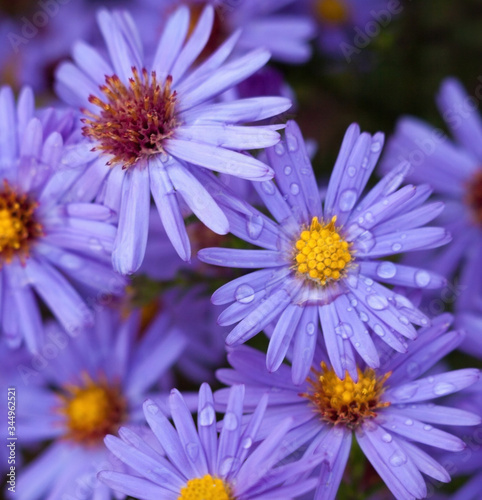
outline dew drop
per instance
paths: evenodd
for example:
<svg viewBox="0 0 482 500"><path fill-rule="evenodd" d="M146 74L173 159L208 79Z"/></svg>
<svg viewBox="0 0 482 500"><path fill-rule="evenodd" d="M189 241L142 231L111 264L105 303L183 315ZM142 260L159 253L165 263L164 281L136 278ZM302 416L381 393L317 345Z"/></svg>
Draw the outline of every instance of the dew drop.
<svg viewBox="0 0 482 500"><path fill-rule="evenodd" d="M295 135L291 134L292 133L287 133L286 136L287 146L288 144L288 150L291 152L293 152L297 150L299 146L298 145L298 141Z"/></svg>
<svg viewBox="0 0 482 500"><path fill-rule="evenodd" d="M219 471L220 475L222 476L226 476L232 469L234 461L234 457L228 457L223 460L223 461L220 466Z"/></svg>
<svg viewBox="0 0 482 500"><path fill-rule="evenodd" d="M253 215L248 218L247 224L247 230L249 237L254 240L258 239L263 229L264 225L263 218L259 215Z"/></svg>
<svg viewBox="0 0 482 500"><path fill-rule="evenodd" d="M210 404L208 404L200 411L199 416L199 422L201 426L208 426L213 424L215 419L215 412L213 406Z"/></svg>
<svg viewBox="0 0 482 500"><path fill-rule="evenodd" d="M373 153L378 153L381 149L381 144L377 141L376 141L372 143L371 148L370 148Z"/></svg>
<svg viewBox="0 0 482 500"><path fill-rule="evenodd" d="M386 297L380 295L374 294L372 294L367 296L367 303L369 307L375 310L383 310L387 308L388 306L388 302L386 298Z"/></svg>
<svg viewBox="0 0 482 500"><path fill-rule="evenodd" d="M238 427L238 420L235 414L231 412L227 412L224 417L223 424L224 428L228 430L233 431Z"/></svg>
<svg viewBox="0 0 482 500"><path fill-rule="evenodd" d="M354 333L352 328L350 324L346 323L341 323L336 327L335 328L335 333L339 335L344 339L347 339L353 336Z"/></svg>
<svg viewBox="0 0 482 500"><path fill-rule="evenodd" d="M367 222L372 223L374 222L374 218L372 213L371 212L367 212L365 215L365 218Z"/></svg>
<svg viewBox="0 0 482 500"><path fill-rule="evenodd" d="M369 319L367 314L363 311L359 313L359 318L360 316L361 321L366 322L368 322Z"/></svg>
<svg viewBox="0 0 482 500"><path fill-rule="evenodd" d="M103 249L101 242L96 238L91 238L89 241L89 248L94 251L99 252L97 251L102 251Z"/></svg>
<svg viewBox="0 0 482 500"><path fill-rule="evenodd" d="M377 266L377 270L376 271L378 276L383 279L388 279L394 277L396 273L396 268L395 264L389 261L385 261L387 262L383 262Z"/></svg>
<svg viewBox="0 0 482 500"><path fill-rule="evenodd" d="M352 306L355 307L359 304L358 303L357 299L353 298L352 300L351 298L351 302L350 300Z"/></svg>
<svg viewBox="0 0 482 500"><path fill-rule="evenodd" d="M159 413L159 408L156 404L152 403L150 403L146 405L146 408L149 413L153 415L155 415Z"/></svg>
<svg viewBox="0 0 482 500"><path fill-rule="evenodd" d="M300 191L299 185L295 183L292 183L290 186L290 192L294 195L298 195Z"/></svg>
<svg viewBox="0 0 482 500"><path fill-rule="evenodd" d="M249 437L248 437L244 439L243 440L241 444L241 445L243 449L249 449L252 445L252 439Z"/></svg>
<svg viewBox="0 0 482 500"><path fill-rule="evenodd" d="M372 250L376 243L375 239L373 235L370 231L364 231L357 239L357 246L362 252L366 253Z"/></svg>
<svg viewBox="0 0 482 500"><path fill-rule="evenodd" d="M235 297L236 301L245 304L251 303L254 299L255 293L254 289L250 286L246 284L243 284L238 287L237 288L235 292Z"/></svg>
<svg viewBox="0 0 482 500"><path fill-rule="evenodd" d="M284 174L288 176L291 174L292 170L291 166L285 166L284 170Z"/></svg>
<svg viewBox="0 0 482 500"><path fill-rule="evenodd" d="M306 333L311 336L312 335L315 333L316 329L315 325L313 322L309 322L306 326Z"/></svg>
<svg viewBox="0 0 482 500"><path fill-rule="evenodd" d="M277 143L279 144L275 145L275 152L280 156L281 156L285 153L285 149L282 143Z"/></svg>
<svg viewBox="0 0 482 500"><path fill-rule="evenodd" d="M433 426L429 425L430 424L426 424L426 426L425 424L423 428L425 431L429 431L433 429Z"/></svg>
<svg viewBox="0 0 482 500"><path fill-rule="evenodd" d="M341 211L346 212L350 211L354 206L356 202L357 198L357 193L355 190L351 189L347 189L342 192L340 196L339 202L339 206Z"/></svg>
<svg viewBox="0 0 482 500"><path fill-rule="evenodd" d="M64 254L60 259L60 264L72 270L79 269L82 265L82 260L74 255L72 254Z"/></svg>
<svg viewBox="0 0 482 500"><path fill-rule="evenodd" d="M423 288L427 286L430 282L431 280L430 275L427 271L420 270L415 273L415 282L417 286Z"/></svg>
<svg viewBox="0 0 482 500"><path fill-rule="evenodd" d="M408 419L405 421L405 425L410 426L412 426L414 422L413 421L412 419Z"/></svg>
<svg viewBox="0 0 482 500"><path fill-rule="evenodd" d="M450 393L454 391L455 390L455 386L453 384L445 382L440 382L435 385L433 390L434 394L438 396L442 396Z"/></svg>
<svg viewBox="0 0 482 500"><path fill-rule="evenodd" d="M395 467L399 467L407 462L407 458L405 454L400 450L397 450L389 459L390 464Z"/></svg>
<svg viewBox="0 0 482 500"><path fill-rule="evenodd" d="M384 330L380 324L375 324L373 328L374 332L379 336L382 337L385 335L385 331Z"/></svg>
<svg viewBox="0 0 482 500"><path fill-rule="evenodd" d="M387 433L385 433L384 435L383 433L382 440L387 443L388 443L392 442L392 438L391 434Z"/></svg>
<svg viewBox="0 0 482 500"><path fill-rule="evenodd" d="M356 168L352 166L350 166L347 171L348 175L353 178L356 174Z"/></svg>
<svg viewBox="0 0 482 500"><path fill-rule="evenodd" d="M401 250L402 246L400 243L394 243L391 248L395 252L397 252Z"/></svg>
<svg viewBox="0 0 482 500"><path fill-rule="evenodd" d="M398 318L399 320L402 324L407 325L409 324L409 320L406 316L402 315Z"/></svg>
<svg viewBox="0 0 482 500"><path fill-rule="evenodd" d="M415 395L418 390L418 385L414 384L408 384L410 385L403 386L398 389L394 392L394 396L398 399L403 400L407 400L411 398Z"/></svg>
<svg viewBox="0 0 482 500"><path fill-rule="evenodd" d="M188 443L186 447L186 452L189 457L194 461L198 459L199 453L199 446L195 443Z"/></svg>
<svg viewBox="0 0 482 500"><path fill-rule="evenodd" d="M370 278L365 278L364 281L367 286L372 286L374 283L374 281Z"/></svg>

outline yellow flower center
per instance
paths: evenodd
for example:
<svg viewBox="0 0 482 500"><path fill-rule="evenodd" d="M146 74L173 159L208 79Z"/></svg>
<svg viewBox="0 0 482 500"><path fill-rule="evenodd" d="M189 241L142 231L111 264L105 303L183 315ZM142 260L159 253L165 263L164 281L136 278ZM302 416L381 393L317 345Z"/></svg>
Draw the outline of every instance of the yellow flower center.
<svg viewBox="0 0 482 500"><path fill-rule="evenodd" d="M296 270L300 273L324 286L330 280L335 281L343 277L345 270L353 258L349 250L350 244L343 240L335 226L336 216L327 224L323 225L319 223L317 216L313 218L309 229L302 231L295 245L296 253L294 258Z"/></svg>
<svg viewBox="0 0 482 500"><path fill-rule="evenodd" d="M178 500L235 500L231 493L231 488L220 479L219 478L215 478L208 474L201 478L192 479L187 482L186 486L181 489Z"/></svg>
<svg viewBox="0 0 482 500"><path fill-rule="evenodd" d="M344 1L342 0L317 0L315 8L317 14L320 20L332 24L339 24L343 23L347 21L349 17L349 13Z"/></svg>
<svg viewBox="0 0 482 500"><path fill-rule="evenodd" d="M123 420L125 416L126 404L124 399L121 395L118 387L110 387L105 380L95 384L89 376L85 376L85 386L65 386L65 394L60 394L63 405L59 412L65 416L67 429L66 437L75 441L90 444L100 442L108 433L115 433Z"/></svg>
<svg viewBox="0 0 482 500"><path fill-rule="evenodd" d="M35 219L35 211L37 207L37 203L30 200L26 194L19 194L11 188L8 182L4 179L4 187L0 194L0 268L3 263L10 263L16 254L23 262L28 257L31 244L34 240L43 234L42 227Z"/></svg>
<svg viewBox="0 0 482 500"><path fill-rule="evenodd" d="M307 380L311 387L309 392L301 394L312 402L324 421L334 424L344 424L350 427L355 427L365 419L375 417L377 409L389 406L390 402L381 402L380 398L385 389L384 384L392 372L390 372L379 378L373 369L367 368L362 372L358 367L358 381L354 382L350 375L346 373L345 379L341 380L335 373L333 369L328 369L326 364L321 362L321 371L312 369L315 376Z"/></svg>
<svg viewBox="0 0 482 500"><path fill-rule="evenodd" d="M97 143L94 149L113 156L107 164L122 163L122 168L126 169L134 165L140 158L164 152L163 144L165 139L171 137L178 123L175 116L176 92L171 91L172 76L168 76L163 84L158 82L154 70L150 75L145 68L140 74L136 68L132 68L132 76L129 80L129 86L124 85L117 75L106 76L106 84L99 88L104 95L104 101L93 95L89 95L89 101L101 109L98 115L86 110L82 110L86 116L82 121L86 124L82 129L84 135L93 138Z"/></svg>

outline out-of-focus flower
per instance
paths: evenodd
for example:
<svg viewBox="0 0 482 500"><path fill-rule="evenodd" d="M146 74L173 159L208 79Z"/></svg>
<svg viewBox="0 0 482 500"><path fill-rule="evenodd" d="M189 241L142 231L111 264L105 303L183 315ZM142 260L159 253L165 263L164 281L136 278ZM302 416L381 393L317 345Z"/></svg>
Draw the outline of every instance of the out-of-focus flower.
<svg viewBox="0 0 482 500"><path fill-rule="evenodd" d="M265 64L271 55L265 49L257 49L226 63L240 35L234 34L200 65L193 66L210 36L214 20L214 9L209 6L204 9L190 34L190 12L185 6L175 11L169 18L152 59L147 61L143 56L138 32L131 17L125 12L99 12L98 20L109 54L109 62L85 42L75 45L73 53L75 64L65 63L57 72L58 95L70 104L84 108L84 134L91 139L90 147L107 156L105 165L91 172L89 182L99 185L106 180L103 202L119 213L119 228L113 251L113 267L124 275L136 271L142 263L147 242L150 198L152 194L167 234L181 257L187 261L190 256L190 246L178 202L179 195L198 218L216 233L225 234L228 230L228 223L225 215L196 176L200 167L259 181L273 177L269 166L240 151L265 147L279 142L278 125L260 126L241 126L247 122L253 122L277 115L290 107L290 101L282 97L264 97L226 102L214 103L214 98L251 75Z"/></svg>
<svg viewBox="0 0 482 500"><path fill-rule="evenodd" d="M153 452L149 442L144 441L127 429L120 429L120 438L108 435L105 440L107 446L113 454L135 471L135 475L125 474L113 471L104 471L99 474L99 479L117 491L144 499L189 500L193 499L242 500L279 498L289 500L314 488L317 479L307 479L302 473L316 465L317 459L310 459L279 465L279 457L287 452L282 445L288 429L292 423L290 419L280 419L261 443L257 433L262 422L268 399L266 395L260 398L253 414L242 430L244 386L237 386L230 389L226 413L221 423L221 430L218 437L217 425L212 394L208 384L202 384L199 393L197 428L182 396L176 389L171 392L169 404L175 429L158 406L149 399L144 405L145 417L157 440L165 451L165 455Z"/></svg>
<svg viewBox="0 0 482 500"><path fill-rule="evenodd" d="M17 388L23 404L17 406L17 426L22 445L28 447L52 439L51 444L17 475L17 493L23 500L38 500L74 497L81 491L84 499L111 498L108 488L97 481L96 475L99 470L108 466L109 460L103 441L105 435L116 432L121 425L142 426L142 403L148 397L153 397L164 408L166 399L155 387L181 355L186 345L186 339L179 330L169 324L169 319L161 313L139 339L139 314L133 314L126 320L121 320L117 310L105 308L97 310L94 327L81 331L74 339L53 324L48 334L52 344L48 357L44 356L42 365L33 357L31 363L17 367L24 383Z"/></svg>
<svg viewBox="0 0 482 500"><path fill-rule="evenodd" d="M0 91L0 324L5 339L11 347L16 347L24 340L30 351L37 351L42 344L43 330L38 298L43 302L69 332L74 332L92 321L92 314L81 294L93 301L104 293L118 293L125 281L113 272L110 263L116 228L109 222L113 211L99 204L81 202L69 191L73 180L88 167L84 162L70 163L72 149L79 143L72 113L49 110L36 114L34 110L34 96L29 88L23 90L16 106L11 88L3 87Z"/></svg>
<svg viewBox="0 0 482 500"><path fill-rule="evenodd" d="M213 304L232 304L218 317L221 325L239 323L226 338L229 345L239 345L258 333L273 321L277 323L269 343L266 362L270 371L277 370L294 338L293 380L299 384L307 377L318 338L325 343L332 367L340 378L347 371L354 380L358 377L356 353L371 367L379 367L379 356L372 337L378 337L395 350L405 353L407 346L404 338L416 338L415 325L427 325L428 319L408 299L381 284L436 288L444 283L443 278L420 267L410 267L378 259L418 249L437 247L451 240L444 228L420 227L438 215L444 206L440 203L424 204L431 191L427 186L414 187L410 185L400 188L407 165L401 164L360 199L382 149L383 134L360 133L356 124L349 127L331 177L323 206L301 133L294 122L288 122L285 140L267 151L268 160L275 171L275 181L255 184L257 192L277 222L218 188L215 198L224 206L233 233L251 244L261 246L263 250L212 248L201 250L197 256L205 262L216 265L260 270L240 277L217 290L212 297ZM205 183L214 182L206 176ZM323 335L318 335L320 323Z"/></svg>
<svg viewBox="0 0 482 500"><path fill-rule="evenodd" d="M410 344L407 354L393 353L375 370L363 363L358 365L358 382L348 374L342 381L337 375L322 351L318 352L309 378L301 386L292 384L289 366L283 365L276 374L267 373L264 364L264 354L244 345L227 356L234 369L218 370L218 378L228 385L246 383L246 409L254 410L254 401L268 391L271 397L261 431L262 436L283 417L293 417L293 427L287 437L304 449L304 456L322 454L329 465L322 467L315 500L335 499L350 452L353 434L364 453L396 498L403 500L426 497L427 490L422 473L445 483L450 480L449 472L432 457L433 453L424 446L459 452L465 445L458 437L436 428L431 424L467 426L480 424L481 418L475 414L458 408L436 405L431 401L460 390L479 380L479 370L465 369L422 377L430 368L458 345L462 336L461 332L446 332L452 320L448 314L435 319L432 326L421 330L418 340ZM227 388L216 392L215 401L224 407L228 397Z"/></svg>
<svg viewBox="0 0 482 500"><path fill-rule="evenodd" d="M461 348L482 358L482 326L480 319L482 308L482 268L480 260L482 247L482 120L459 82L449 77L442 83L437 101L443 117L456 140L450 140L441 129L436 129L416 118L406 117L399 121L394 135L388 143L381 167L386 173L402 161L408 161L412 165L407 178L414 182L426 182L432 186L436 197L445 203L446 208L436 222L451 232L454 241L448 246L436 251L418 253L410 257L409 263L421 263L452 280L458 272L461 280L457 282L457 310L461 312L455 317L468 333Z"/></svg>

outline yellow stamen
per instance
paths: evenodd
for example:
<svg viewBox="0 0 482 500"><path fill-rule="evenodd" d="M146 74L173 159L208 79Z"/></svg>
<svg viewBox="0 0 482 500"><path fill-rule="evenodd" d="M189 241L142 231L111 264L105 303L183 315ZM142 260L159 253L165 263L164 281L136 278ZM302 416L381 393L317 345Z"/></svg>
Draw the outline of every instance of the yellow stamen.
<svg viewBox="0 0 482 500"><path fill-rule="evenodd" d="M329 281L335 281L343 277L348 265L352 260L352 256L349 249L350 244L343 239L335 226L336 216L326 225L320 225L317 217L313 218L309 229L302 231L299 238L295 244L296 252L294 258L296 271L324 286Z"/></svg>
<svg viewBox="0 0 482 500"><path fill-rule="evenodd" d="M391 374L390 372L379 378L373 369L367 368L362 372L358 367L358 381L354 382L348 372L342 381L332 369L328 369L326 364L321 362L321 371L311 369L315 376L307 380L310 385L310 391L301 395L311 401L323 420L333 424L344 424L354 428L365 419L375 417L377 409L389 406L391 402L381 402L380 398L385 389L384 384Z"/></svg>
<svg viewBox="0 0 482 500"><path fill-rule="evenodd" d="M215 478L208 474L201 478L195 478L188 481L185 487L182 488L178 500L235 500L231 493L231 488L219 478Z"/></svg>
<svg viewBox="0 0 482 500"><path fill-rule="evenodd" d="M78 386L70 385L65 387L65 393L59 395L62 401L62 406L59 411L66 417L66 438L86 444L96 443L102 440L105 435L116 432L125 416L126 404L124 399L121 395L118 387L109 386L105 379L95 383L88 375L84 375L84 385Z"/></svg>

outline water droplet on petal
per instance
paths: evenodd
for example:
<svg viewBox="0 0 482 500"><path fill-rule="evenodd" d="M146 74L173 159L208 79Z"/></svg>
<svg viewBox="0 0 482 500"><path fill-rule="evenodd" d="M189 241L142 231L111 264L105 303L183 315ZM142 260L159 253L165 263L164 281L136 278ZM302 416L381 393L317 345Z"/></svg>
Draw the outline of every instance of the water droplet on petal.
<svg viewBox="0 0 482 500"><path fill-rule="evenodd" d="M402 246L400 243L394 243L391 248L395 252L397 252L401 250Z"/></svg>
<svg viewBox="0 0 482 500"><path fill-rule="evenodd" d="M383 433L382 439L384 442L389 443L392 441L392 437L391 434L387 433L385 433L384 435Z"/></svg>
<svg viewBox="0 0 482 500"><path fill-rule="evenodd" d="M423 429L426 431L429 431L433 429L433 426L426 424L428 425L424 425Z"/></svg>
<svg viewBox="0 0 482 500"><path fill-rule="evenodd" d="M220 466L219 471L220 475L222 476L226 476L232 469L234 461L234 457L228 457L223 460L223 461Z"/></svg>
<svg viewBox="0 0 482 500"><path fill-rule="evenodd" d="M243 440L241 444L242 448L247 449L249 449L252 445L252 439L249 437L248 437L244 439Z"/></svg>
<svg viewBox="0 0 482 500"><path fill-rule="evenodd" d="M148 403L146 406L147 411L153 415L155 415L159 413L159 407L154 403Z"/></svg>
<svg viewBox="0 0 482 500"><path fill-rule="evenodd" d="M359 318L360 316L361 321L366 322L368 322L369 319L367 314L363 311L359 313Z"/></svg>
<svg viewBox="0 0 482 500"><path fill-rule="evenodd" d="M201 426L208 426L213 424L215 419L215 412L213 406L210 404L208 404L200 411L199 416L199 422Z"/></svg>
<svg viewBox="0 0 482 500"><path fill-rule="evenodd" d="M412 419L408 419L405 421L405 425L410 426L412 426L414 422L413 421Z"/></svg>
<svg viewBox="0 0 482 500"><path fill-rule="evenodd" d="M372 143L371 148L370 148L373 153L378 153L381 149L381 144L377 141L376 141Z"/></svg>
<svg viewBox="0 0 482 500"><path fill-rule="evenodd" d="M316 329L315 325L313 322L309 322L306 326L306 333L311 336L312 335L315 333Z"/></svg>
<svg viewBox="0 0 482 500"><path fill-rule="evenodd" d="M249 237L255 240L259 237L263 229L264 225L264 221L260 215L252 215L248 218L247 225L247 230Z"/></svg>
<svg viewBox="0 0 482 500"><path fill-rule="evenodd" d="M350 324L346 323L341 323L336 327L335 328L335 333L339 335L344 339L347 339L353 336L354 333L352 328Z"/></svg>
<svg viewBox="0 0 482 500"><path fill-rule="evenodd" d="M373 328L374 332L379 336L382 337L385 335L385 331L384 330L380 324L375 324Z"/></svg>
<svg viewBox="0 0 482 500"><path fill-rule="evenodd" d="M399 467L407 462L407 458L405 454L400 450L397 450L389 459L390 464L395 467Z"/></svg>
<svg viewBox="0 0 482 500"><path fill-rule="evenodd" d="M250 286L246 284L243 284L238 287L237 288L235 292L235 297L236 301L245 304L251 303L254 299L255 293L254 289Z"/></svg>
<svg viewBox="0 0 482 500"><path fill-rule="evenodd" d="M403 386L394 391L394 396L398 399L403 400L407 400L411 398L415 395L418 390L418 385L414 384L408 384L410 385Z"/></svg>
<svg viewBox="0 0 482 500"><path fill-rule="evenodd" d="M195 443L188 443L186 447L186 452L190 459L194 461L198 459L199 453L199 446Z"/></svg>
<svg viewBox="0 0 482 500"><path fill-rule="evenodd" d="M284 171L285 175L289 176L291 174L292 170L291 166L285 166Z"/></svg>
<svg viewBox="0 0 482 500"><path fill-rule="evenodd" d="M103 247L100 241L96 238L90 238L89 243L89 248L94 251L96 252L104 250L103 249Z"/></svg>
<svg viewBox="0 0 482 500"><path fill-rule="evenodd" d="M377 266L377 270L376 271L378 276L383 279L388 279L394 277L396 273L396 268L395 264L389 261L385 261L387 262L383 262Z"/></svg>
<svg viewBox="0 0 482 500"><path fill-rule="evenodd" d="M351 210L354 206L356 202L357 198L357 193L355 190L351 189L347 189L342 192L340 196L339 203L340 210L344 211L342 212L347 212Z"/></svg>
<svg viewBox="0 0 482 500"><path fill-rule="evenodd" d="M453 384L445 382L440 382L435 385L433 390L434 394L438 396L442 396L450 393L454 391L455 390L455 386Z"/></svg>
<svg viewBox="0 0 482 500"><path fill-rule="evenodd" d="M386 298L386 297L380 295L374 294L372 294L367 296L367 303L369 307L375 310L383 310L387 308L388 306L388 302Z"/></svg>
<svg viewBox="0 0 482 500"><path fill-rule="evenodd" d="M275 152L280 156L284 154L285 153L285 149L281 142L275 145Z"/></svg>
<svg viewBox="0 0 482 500"><path fill-rule="evenodd" d="M295 183L292 183L290 186L290 190L293 195L298 195L300 191L299 185Z"/></svg>
<svg viewBox="0 0 482 500"><path fill-rule="evenodd" d="M289 151L292 152L296 151L298 148L298 141L295 135L291 134L292 133L287 133L286 135L286 139Z"/></svg>
<svg viewBox="0 0 482 500"><path fill-rule="evenodd" d="M402 324L407 325L409 324L409 320L406 316L402 315L398 318L399 320Z"/></svg>
<svg viewBox="0 0 482 500"><path fill-rule="evenodd" d="M430 282L431 280L430 274L426 271L420 270L415 273L415 281L416 285L422 288L426 287Z"/></svg>
<svg viewBox="0 0 482 500"><path fill-rule="evenodd" d="M357 247L363 252L366 253L370 252L372 250L376 243L376 241L373 235L370 231L365 231L357 237L356 240Z"/></svg>
<svg viewBox="0 0 482 500"><path fill-rule="evenodd" d="M237 428L238 424L238 420L235 414L231 412L227 412L224 417L223 424L224 428L228 430L233 431Z"/></svg>
<svg viewBox="0 0 482 500"><path fill-rule="evenodd" d="M82 260L78 257L72 254L68 253L63 255L62 255L60 259L60 263L61 265L66 267L69 269L73 270L81 268L82 264Z"/></svg>
<svg viewBox="0 0 482 500"><path fill-rule="evenodd" d="M349 176L353 178L356 174L356 168L352 166L350 166L347 171Z"/></svg>

